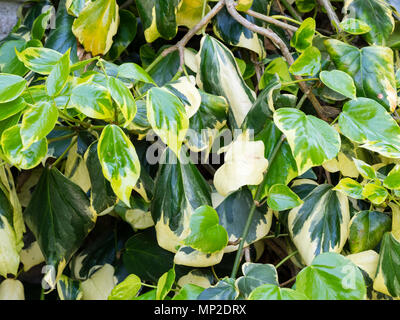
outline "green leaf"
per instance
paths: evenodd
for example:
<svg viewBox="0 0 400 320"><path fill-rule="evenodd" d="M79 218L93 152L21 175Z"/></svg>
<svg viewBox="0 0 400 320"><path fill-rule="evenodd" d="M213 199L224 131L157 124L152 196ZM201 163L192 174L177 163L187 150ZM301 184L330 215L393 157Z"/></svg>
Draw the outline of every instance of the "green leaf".
<svg viewBox="0 0 400 320"><path fill-rule="evenodd" d="M22 62L18 58L15 51L20 51L24 50L27 46L26 40L21 38L16 40L10 40L5 42L0 45L0 72L17 75L21 76L25 75L28 70Z"/></svg>
<svg viewBox="0 0 400 320"><path fill-rule="evenodd" d="M312 45L313 40L315 32L316 24L315 20L312 18L306 18L308 19L304 20L299 28L295 33L291 39L290 44L293 48L294 47L297 51L302 52L309 47L313 46Z"/></svg>
<svg viewBox="0 0 400 320"><path fill-rule="evenodd" d="M357 35L363 34L367 33L371 31L371 27L368 24L361 20L352 18L346 18L340 23L340 27L346 32L350 34Z"/></svg>
<svg viewBox="0 0 400 320"><path fill-rule="evenodd" d="M262 89L266 88L270 84L271 80L271 76L277 74L279 78L281 83L285 83L290 82L294 80L290 74L289 69L289 65L283 57L278 57L271 61L266 67L263 75L260 80L259 84L259 88ZM299 89L297 85L292 85L288 86L283 86L282 89L296 95Z"/></svg>
<svg viewBox="0 0 400 320"><path fill-rule="evenodd" d="M18 98L9 102L4 103L0 103L0 121L2 121L9 118L14 115L18 114L21 111L25 109L27 105L26 104L25 100L21 97Z"/></svg>
<svg viewBox="0 0 400 320"><path fill-rule="evenodd" d="M147 83L153 83L154 85L154 81L148 73L140 66L134 63L123 63L125 64L121 64L118 68L118 76L121 77L129 79L133 81L139 81Z"/></svg>
<svg viewBox="0 0 400 320"><path fill-rule="evenodd" d="M362 300L366 298L366 289L362 273L359 268L348 259L336 253L325 253L318 256L313 260L311 265L302 270L297 276L296 285L296 291L303 293L310 299L315 300Z"/></svg>
<svg viewBox="0 0 400 320"><path fill-rule="evenodd" d="M177 13L176 17L176 21L178 25L182 25L187 27L190 29L194 27L202 18L203 7L205 0L182 0L179 4ZM205 13L206 15L210 11L210 7L206 4Z"/></svg>
<svg viewBox="0 0 400 320"><path fill-rule="evenodd" d="M400 275L398 266L397 262L399 261L400 257L400 241L394 236L392 232L386 232L383 237L380 252L380 254L377 272L373 286L375 290L391 296L395 298L400 297Z"/></svg>
<svg viewBox="0 0 400 320"><path fill-rule="evenodd" d="M353 161L358 171L364 178L373 180L374 179L378 178L377 177L376 173L373 167L363 161L362 160L353 158Z"/></svg>
<svg viewBox="0 0 400 320"><path fill-rule="evenodd" d="M51 97L58 96L66 84L69 75L70 69L70 50L68 50L55 65L53 69L48 77L46 81L47 94Z"/></svg>
<svg viewBox="0 0 400 320"><path fill-rule="evenodd" d="M166 89L154 87L148 91L146 103L148 120L156 134L161 138L163 142L167 144L176 155L180 155L181 146L185 138L187 130L189 127L189 120L182 102L176 96Z"/></svg>
<svg viewBox="0 0 400 320"><path fill-rule="evenodd" d="M356 199L363 199L362 193L363 189L362 185L356 181L350 178L344 178L339 181L339 182L333 190L335 190L343 193L349 197Z"/></svg>
<svg viewBox="0 0 400 320"><path fill-rule="evenodd" d="M0 76L0 103L4 103L12 101L18 98L26 88L27 81L23 78L19 76L10 74L1 73Z"/></svg>
<svg viewBox="0 0 400 320"><path fill-rule="evenodd" d="M23 62L26 67L34 72L44 75L49 75L62 56L63 55L54 50L46 48L30 47L20 52L16 51L17 56L20 61Z"/></svg>
<svg viewBox="0 0 400 320"><path fill-rule="evenodd" d="M331 71L322 71L320 74L320 78L323 83L328 87L333 90L351 99L356 99L356 88L353 79L346 73L342 71L338 70Z"/></svg>
<svg viewBox="0 0 400 320"><path fill-rule="evenodd" d="M0 245L0 276L7 278L8 273L9 274L17 275L18 269L20 262L19 250L17 244L17 238L16 233L14 227L14 209L8 197L3 190L3 186L1 186L0 191L0 236L1 240Z"/></svg>
<svg viewBox="0 0 400 320"><path fill-rule="evenodd" d="M389 173L383 182L384 186L389 189L395 190L399 190L400 188L400 165L396 165Z"/></svg>
<svg viewBox="0 0 400 320"><path fill-rule="evenodd" d="M234 300L239 296L239 292L235 285L235 280L231 278L225 278L221 280L216 284L216 285L206 289L198 296L198 300Z"/></svg>
<svg viewBox="0 0 400 320"><path fill-rule="evenodd" d="M283 184L275 184L270 188L268 197L267 202L270 209L278 211L282 211L294 208L302 204L303 202L290 188Z"/></svg>
<svg viewBox="0 0 400 320"><path fill-rule="evenodd" d="M219 218L217 213L211 206L199 206L190 217L190 234L183 240L184 244L202 252L210 254L221 250L226 247L228 240L228 235L224 227L219 224Z"/></svg>
<svg viewBox="0 0 400 320"><path fill-rule="evenodd" d="M266 284L275 285L279 285L278 280L278 275L276 270L274 266L270 264L253 263L247 262L242 265L242 270L243 276L238 278L236 281L236 285L240 292L246 296L249 296L253 291L255 289Z"/></svg>
<svg viewBox="0 0 400 320"><path fill-rule="evenodd" d="M340 193L332 190L332 185L323 184L318 186L302 200L305 202L300 206L290 211L288 218L288 227L294 243L298 249L305 263L309 265L314 258L320 254L326 252L341 252L347 240L350 217L349 206L347 197Z"/></svg>
<svg viewBox="0 0 400 320"><path fill-rule="evenodd" d="M24 114L20 130L21 136L22 141L24 148L28 148L34 143L46 137L53 129L57 121L58 115L58 111L57 107L52 104L48 102L40 102L27 110Z"/></svg>
<svg viewBox="0 0 400 320"><path fill-rule="evenodd" d="M370 183L366 185L365 185L363 189L362 195L373 203L378 205L383 203L389 195L386 189L382 186L371 183Z"/></svg>
<svg viewBox="0 0 400 320"><path fill-rule="evenodd" d="M369 44L382 45L386 45L386 42L389 36L393 31L394 27L394 20L392 16L392 11L389 4L385 1L379 0L345 0L343 11L349 13L346 17L351 15L352 18L358 19L363 21L369 25L372 30L363 36Z"/></svg>
<svg viewBox="0 0 400 320"><path fill-rule="evenodd" d="M124 281L123 281L113 288L110 295L109 294L108 300L133 300L136 296L140 289L142 285L141 283L141 279L137 276L133 274L130 274L130 275L126 277Z"/></svg>
<svg viewBox="0 0 400 320"><path fill-rule="evenodd" d="M18 168L26 170L32 169L38 165L42 159L46 156L47 152L47 142L45 138L33 143L31 146L26 149L23 146L20 131L21 124L17 124L5 130L2 135L1 140L1 144L4 155L7 161Z"/></svg>
<svg viewBox="0 0 400 320"><path fill-rule="evenodd" d="M136 4L143 26L144 33L146 41L150 43L157 39L160 36L168 40L172 39L177 33L177 29L176 16L179 0L137 0Z"/></svg>
<svg viewBox="0 0 400 320"><path fill-rule="evenodd" d="M390 48L375 46L364 47L360 49L351 45L346 44L337 40L329 39L324 42L330 56L338 69L347 73L354 79L357 90L357 96L370 98L382 104L388 110L393 112L397 104L397 97L395 77L393 63L393 52Z"/></svg>
<svg viewBox="0 0 400 320"><path fill-rule="evenodd" d="M95 213L91 210L88 198L79 186L73 183L55 168L50 169L44 168L40 179L36 187L28 206L24 212L24 217L28 227L33 233L39 244L41 250L46 260L47 265L52 266L57 270L47 269L44 279L52 289L56 284L58 279L69 260L82 244L84 240L94 226L97 217ZM68 221L68 223L59 223L62 221Z"/></svg>
<svg viewBox="0 0 400 320"><path fill-rule="evenodd" d="M162 275L158 281L157 285L156 294L156 300L164 300L172 288L173 285L175 280L175 270L172 268L167 272Z"/></svg>
<svg viewBox="0 0 400 320"><path fill-rule="evenodd" d="M177 252L177 246L181 245L183 239L188 235L190 218L194 211L199 207L203 205L211 205L210 187L204 179L195 165L190 162L182 163L178 160L173 152L168 148L164 152L160 160L160 165L155 184L154 195L151 207L151 211L157 234L158 244L163 248L172 252Z"/></svg>
<svg viewBox="0 0 400 320"><path fill-rule="evenodd" d="M246 11L250 9L253 3L253 0L238 0L236 8L236 10L241 11Z"/></svg>
<svg viewBox="0 0 400 320"><path fill-rule="evenodd" d="M306 13L311 11L315 8L316 4L316 0L296 0L296 6L299 11L299 12Z"/></svg>
<svg viewBox="0 0 400 320"><path fill-rule="evenodd" d="M118 79L109 76L108 81L108 86L111 96L116 103L121 112L125 118L125 122L124 126L127 126L134 118L136 114L136 103L134 98L130 90L126 87L124 83Z"/></svg>
<svg viewBox="0 0 400 320"><path fill-rule="evenodd" d="M51 9L48 9L47 11L39 15L35 20L33 24L31 32L32 38L33 39L41 40L42 39L44 35L49 22L50 22L51 14Z"/></svg>
<svg viewBox="0 0 400 320"><path fill-rule="evenodd" d="M130 207L130 201L129 201L132 190L135 186L140 174L140 163L133 144L119 127L115 125L107 125L103 130L98 143L98 155L104 176L111 184L113 190L120 200Z"/></svg>
<svg viewBox="0 0 400 320"><path fill-rule="evenodd" d="M72 90L70 105L74 107L87 116L92 118L99 119L113 119L114 115L114 108L112 103L111 96L110 92L104 87L92 82L87 83L83 83L74 87Z"/></svg>
<svg viewBox="0 0 400 320"><path fill-rule="evenodd" d="M264 58L266 54L262 42L257 33L250 30L236 21L229 13L227 9L224 6L214 18L214 33L225 43L234 46L242 47L250 50L258 54L260 58ZM246 14L242 14L246 19L252 22L255 20L252 16Z"/></svg>
<svg viewBox="0 0 400 320"><path fill-rule="evenodd" d="M304 76L312 76L318 73L321 67L321 54L318 48L311 46L304 50L303 52L290 67L289 70L293 75Z"/></svg>
<svg viewBox="0 0 400 320"><path fill-rule="evenodd" d="M252 291L249 297L249 300L308 300L307 296L302 293L292 289L285 288L281 288L277 285L271 284L265 284Z"/></svg>
<svg viewBox="0 0 400 320"><path fill-rule="evenodd" d="M390 217L386 214L381 212L375 211L370 211L366 210L358 213L354 216L350 222L349 233L349 243L350 249L352 253L357 253L365 251L374 249L380 242L385 232L390 231L391 227L391 221Z"/></svg>
<svg viewBox="0 0 400 320"><path fill-rule="evenodd" d="M341 133L351 140L361 145L361 147L381 154L390 158L400 158L400 128L396 122L384 108L378 103L373 100L365 98L359 98L348 102L344 105L343 110L339 117L339 126Z"/></svg>
<svg viewBox="0 0 400 320"><path fill-rule="evenodd" d="M117 33L119 22L119 17L118 6L115 0L96 0L98 1L88 3L80 13L78 17L74 22L72 28L73 33L82 44L86 51L91 52L94 57L100 54L106 54L110 49L112 45L112 38Z"/></svg>
<svg viewBox="0 0 400 320"><path fill-rule="evenodd" d="M238 127L240 127L255 100L255 94L246 84L242 77L239 69L232 53L227 47L213 37L207 35L202 38L199 52L196 58L198 70L197 78L197 82L200 88L208 93L225 97Z"/></svg>
<svg viewBox="0 0 400 320"><path fill-rule="evenodd" d="M299 174L302 174L312 167L321 165L326 161L336 157L340 149L340 137L336 130L323 121L313 116L304 114L302 111L291 108L280 108L274 114L274 121L277 127L285 134L297 164Z"/></svg>
<svg viewBox="0 0 400 320"><path fill-rule="evenodd" d="M193 284L188 283L184 285L178 293L174 296L172 300L197 300L198 296L204 291L204 288L200 286Z"/></svg>
<svg viewBox="0 0 400 320"><path fill-rule="evenodd" d="M66 0L65 5L66 8L69 14L74 16L78 18L79 14L84 8L87 1L88 0Z"/></svg>

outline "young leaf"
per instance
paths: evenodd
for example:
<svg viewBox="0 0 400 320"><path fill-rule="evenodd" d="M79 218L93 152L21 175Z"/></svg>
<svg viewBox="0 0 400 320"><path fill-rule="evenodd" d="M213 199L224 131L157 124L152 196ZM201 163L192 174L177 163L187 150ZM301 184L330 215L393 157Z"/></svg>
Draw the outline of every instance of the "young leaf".
<svg viewBox="0 0 400 320"><path fill-rule="evenodd" d="M173 285L176 277L174 268L173 268L169 270L169 271L162 275L158 281L157 285L156 294L156 300L164 300L172 288Z"/></svg>
<svg viewBox="0 0 400 320"><path fill-rule="evenodd" d="M367 179L371 179L372 180L377 178L376 173L373 167L361 160L353 158L353 161L358 171L362 176L363 177Z"/></svg>
<svg viewBox="0 0 400 320"><path fill-rule="evenodd" d="M368 24L361 20L352 18L346 18L340 23L340 27L346 32L350 34L357 35L363 34L367 33L371 31L371 27Z"/></svg>
<svg viewBox="0 0 400 320"><path fill-rule="evenodd" d="M228 240L228 235L224 227L219 224L219 218L217 213L211 206L201 206L195 210L195 211L190 217L190 234L183 240L184 244L202 252L210 254L221 250L226 247Z"/></svg>
<svg viewBox="0 0 400 320"><path fill-rule="evenodd" d="M33 143L38 141L46 137L54 128L58 118L58 111L57 107L52 104L48 102L40 102L27 110L24 114L21 126L21 137L24 148L29 148Z"/></svg>
<svg viewBox="0 0 400 320"><path fill-rule="evenodd" d="M314 37L315 32L316 24L315 20L312 18L306 18L308 19L304 20L299 28L295 33L291 39L290 43L292 47L294 47L297 51L302 52L307 49L307 48L312 46L312 42Z"/></svg>
<svg viewBox="0 0 400 320"><path fill-rule="evenodd" d="M320 74L320 78L323 83L328 87L333 90L351 99L356 99L356 88L353 79L346 73L342 71L338 70L331 71L322 71Z"/></svg>
<svg viewBox="0 0 400 320"><path fill-rule="evenodd" d="M120 200L130 207L130 201L129 201L132 190L135 186L140 174L140 163L133 144L119 127L115 125L107 125L103 130L98 143L98 155L104 176L111 184L113 190Z"/></svg>
<svg viewBox="0 0 400 320"><path fill-rule="evenodd" d="M321 54L318 48L311 46L304 50L303 52L297 59L290 67L289 70L293 75L304 76L312 76L318 73L321 67Z"/></svg>
<svg viewBox="0 0 400 320"><path fill-rule="evenodd" d="M278 211L282 211L294 208L302 204L303 202L288 186L281 184L275 184L270 188L268 197L267 202L270 209Z"/></svg>
<svg viewBox="0 0 400 320"><path fill-rule="evenodd" d="M285 288L281 288L277 285L271 284L265 284L252 291L249 297L249 300L308 300L308 297L302 293L292 289Z"/></svg>
<svg viewBox="0 0 400 320"><path fill-rule="evenodd" d="M383 203L389 195L386 189L382 186L371 183L370 183L366 185L365 185L363 189L362 195L373 203L378 205Z"/></svg>
<svg viewBox="0 0 400 320"><path fill-rule="evenodd" d="M130 90L126 87L124 83L118 79L109 76L108 83L108 87L110 91L111 96L116 103L118 107L123 115L125 119L124 127L130 124L134 118L137 110L135 100Z"/></svg>
<svg viewBox="0 0 400 320"><path fill-rule="evenodd" d="M289 144L292 151L298 167L299 174L302 174L312 167L321 165L326 161L336 157L340 149L341 142L338 132L325 122L313 116L304 114L302 111L292 108L279 108L274 114L274 121L277 126L286 136Z"/></svg>
<svg viewBox="0 0 400 320"><path fill-rule="evenodd" d="M400 189L400 165L396 165L389 173L383 182L384 186L389 189L396 190Z"/></svg>
<svg viewBox="0 0 400 320"><path fill-rule="evenodd" d="M189 127L189 121L184 106L179 98L166 89L154 87L148 91L146 104L147 110L147 115L149 122L156 133L171 149L178 157L180 153L181 146L185 138L187 130Z"/></svg>
<svg viewBox="0 0 400 320"><path fill-rule="evenodd" d="M22 93L25 90L27 81L23 78L19 76L10 74L0 73L0 103L4 103L12 101L18 98Z"/></svg>
<svg viewBox="0 0 400 320"><path fill-rule="evenodd" d="M310 266L306 267L297 275L296 286L296 291L303 293L310 299L315 300L363 300L366 296L366 288L362 274L358 267L348 259L337 253L323 253L315 258Z"/></svg>
<svg viewBox="0 0 400 320"><path fill-rule="evenodd" d="M50 74L46 80L46 84L47 92L50 97L54 97L60 94L60 93L66 84L69 75L70 69L70 50L68 50L55 65L52 70Z"/></svg>
<svg viewBox="0 0 400 320"><path fill-rule="evenodd" d="M84 47L86 51L91 52L95 56L102 54L106 54L112 46L112 38L117 33L119 22L119 17L118 6L116 0L96 0L98 1L88 3L80 13L78 17L74 22L72 28L73 33Z"/></svg>
<svg viewBox="0 0 400 320"><path fill-rule="evenodd" d="M363 188L361 184L354 180L350 178L344 178L339 181L339 182L333 190L339 191L343 193L349 197L356 199L362 199L364 198L362 194L363 190Z"/></svg>
<svg viewBox="0 0 400 320"><path fill-rule="evenodd" d="M131 274L127 277L126 277L124 281L123 281L113 288L110 295L109 294L108 300L133 300L133 299L137 294L142 286L141 281L139 277L133 274Z"/></svg>
<svg viewBox="0 0 400 320"><path fill-rule="evenodd" d="M152 84L156 83L154 81L146 71L140 66L134 63L122 63L118 68L118 76L120 77L129 79L133 81L139 81L147 83L152 83Z"/></svg>

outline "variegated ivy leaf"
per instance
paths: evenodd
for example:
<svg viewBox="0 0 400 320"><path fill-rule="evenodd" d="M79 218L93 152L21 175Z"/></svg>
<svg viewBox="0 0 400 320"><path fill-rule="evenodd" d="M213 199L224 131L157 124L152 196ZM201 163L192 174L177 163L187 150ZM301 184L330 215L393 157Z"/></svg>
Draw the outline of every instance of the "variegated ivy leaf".
<svg viewBox="0 0 400 320"><path fill-rule="evenodd" d="M14 211L9 199L5 192L3 190L3 186L1 186L0 191L0 275L6 278L7 274L11 274L15 275L17 274L20 261L19 251L17 245L17 241L16 234L14 228Z"/></svg>
<svg viewBox="0 0 400 320"><path fill-rule="evenodd" d="M312 46L307 48L306 48L290 67L289 70L293 75L304 76L312 76L318 73L321 67L321 54L318 48Z"/></svg>
<svg viewBox="0 0 400 320"><path fill-rule="evenodd" d="M300 206L291 210L288 217L288 227L294 243L298 249L305 263L309 265L315 257L324 252L341 252L348 236L348 227L350 219L349 206L347 197L341 193L334 191L330 185L325 184L317 187L303 199L304 203Z"/></svg>
<svg viewBox="0 0 400 320"><path fill-rule="evenodd" d="M377 176L374 168L360 159L355 159L354 157L353 161L359 173L366 179L370 179L372 180L377 178Z"/></svg>
<svg viewBox="0 0 400 320"><path fill-rule="evenodd" d="M334 39L328 39L324 43L330 56L338 69L348 74L354 79L357 90L357 96L373 99L383 105L387 110L394 111L397 105L397 96L393 60L393 52L390 48L375 46L364 47L360 49L356 47Z"/></svg>
<svg viewBox="0 0 400 320"><path fill-rule="evenodd" d="M270 82L273 75L277 74L281 82L281 83L290 82L294 80L289 71L289 66L286 60L282 57L278 57L271 61L266 67L263 75L260 80L259 85L259 89L264 89ZM283 86L282 89L296 95L299 89L298 85L291 85L287 86Z"/></svg>
<svg viewBox="0 0 400 320"><path fill-rule="evenodd" d="M268 166L268 160L264 156L264 143L261 141L251 141L249 135L248 130L236 138L237 139L224 149L225 152L224 163L216 172L214 176L214 185L216 189L221 195L225 196L245 185L259 185L263 180L263 174Z"/></svg>
<svg viewBox="0 0 400 320"><path fill-rule="evenodd" d="M235 300L239 295L239 291L236 287L235 284L235 280L231 278L225 278L221 280L217 283L217 284L211 287L206 289L199 295L198 300Z"/></svg>
<svg viewBox="0 0 400 320"><path fill-rule="evenodd" d="M10 102L18 98L22 93L25 90L27 81L23 78L19 76L5 73L0 73L0 106L4 103Z"/></svg>
<svg viewBox="0 0 400 320"><path fill-rule="evenodd" d="M54 11L54 7L50 6L46 11L41 14L33 21L31 33L32 39L42 40L51 18L51 12L52 8Z"/></svg>
<svg viewBox="0 0 400 320"><path fill-rule="evenodd" d="M219 264L222 260L225 251L221 250L210 254L199 251L189 246L180 246L174 257L174 264L181 265L191 267L201 268L213 266Z"/></svg>
<svg viewBox="0 0 400 320"><path fill-rule="evenodd" d="M66 84L69 75L70 69L70 48L60 59L54 66L51 72L46 80L46 87L48 95L51 97L57 96L62 90Z"/></svg>
<svg viewBox="0 0 400 320"><path fill-rule="evenodd" d="M179 98L185 107L187 117L190 118L197 112L200 106L202 99L198 89L195 86L195 79L192 75L189 78L185 76L180 78L176 81L170 82L164 86L167 89L172 93Z"/></svg>
<svg viewBox="0 0 400 320"><path fill-rule="evenodd" d="M81 245L83 241L94 226L97 216L90 207L88 198L79 186L73 183L55 168L51 169L45 168L32 196L30 203L24 212L25 221L37 240L48 265L44 279L52 290L55 286L67 263L72 256Z"/></svg>
<svg viewBox="0 0 400 320"><path fill-rule="evenodd" d="M294 47L297 51L302 52L309 47L313 45L312 44L315 32L316 24L315 20L312 18L306 18L308 19L304 20L299 28L295 33L291 39L290 43L292 47Z"/></svg>
<svg viewBox="0 0 400 320"><path fill-rule="evenodd" d="M387 191L383 186L377 185L373 183L368 183L368 184L364 186L363 190L362 195L373 203L378 205L383 203L389 195Z"/></svg>
<svg viewBox="0 0 400 320"><path fill-rule="evenodd" d="M95 271L90 277L90 278L82 282L81 281L81 286L83 294L82 300L106 300L110 294L116 283L116 278L114 275L115 270L113 266L107 263Z"/></svg>
<svg viewBox="0 0 400 320"><path fill-rule="evenodd" d="M211 205L210 187L206 182L196 167L190 162L184 164L180 162L171 150L167 148L162 156L159 169L155 183L154 197L151 206L151 211L157 234L158 244L163 248L172 252L176 252L177 248L188 235L190 231L189 225L191 216L197 208L203 205Z"/></svg>
<svg viewBox="0 0 400 320"><path fill-rule="evenodd" d="M46 137L54 128L58 118L58 110L55 105L48 102L39 102L38 104L31 107L25 112L23 118L20 130L21 137L23 145L25 149L30 147L34 143Z"/></svg>
<svg viewBox="0 0 400 320"><path fill-rule="evenodd" d="M140 66L134 63L123 63L125 64L121 64L118 68L118 76L120 77L129 79L133 81L139 81L147 83L153 83L154 85L154 81L148 73Z"/></svg>
<svg viewBox="0 0 400 320"><path fill-rule="evenodd" d="M197 75L197 83L201 89L209 93L225 97L229 104L235 120L238 127L240 127L255 100L255 93L247 86L242 77L240 71L232 53L227 47L213 37L206 35L201 39L201 46L196 58L198 72Z"/></svg>
<svg viewBox="0 0 400 320"><path fill-rule="evenodd" d="M0 300L25 300L24 287L21 281L14 279L4 279L0 284Z"/></svg>
<svg viewBox="0 0 400 320"><path fill-rule="evenodd" d="M346 73L342 71L338 70L333 70L331 71L322 71L320 74L320 78L323 83L328 87L333 90L351 99L356 99L356 88L353 79Z"/></svg>
<svg viewBox="0 0 400 320"><path fill-rule="evenodd" d="M111 184L113 190L120 200L130 207L130 201L129 201L132 190L135 186L140 174L140 163L134 147L132 143L122 130L117 125L107 125L103 130L98 143L98 155L104 176Z"/></svg>
<svg viewBox="0 0 400 320"><path fill-rule="evenodd" d="M194 27L202 18L203 8L204 3L208 0L180 0L176 17L176 21L178 25L186 26L190 29ZM206 4L205 15L210 11L210 7Z"/></svg>
<svg viewBox="0 0 400 320"><path fill-rule="evenodd" d="M366 287L362 273L355 264L345 257L336 253L330 252L318 255L312 262L312 264L305 268L297 275L296 282L296 291L305 294L309 299L316 300L362 300L366 298Z"/></svg>
<svg viewBox="0 0 400 320"><path fill-rule="evenodd" d="M346 18L340 23L340 27L346 32L350 34L357 35L368 33L371 29L371 28L368 24L363 21L359 19L351 18Z"/></svg>
<svg viewBox="0 0 400 320"><path fill-rule="evenodd" d="M383 182L384 186L387 188L394 190L399 190L400 188L400 165L396 165L389 173Z"/></svg>
<svg viewBox="0 0 400 320"><path fill-rule="evenodd" d="M311 115L305 115L302 111L292 108L280 108L274 112L274 121L277 126L286 136L296 162L300 176L302 174L312 167L321 165L326 161L336 157L340 149L341 142L338 132L325 122Z"/></svg>
<svg viewBox="0 0 400 320"><path fill-rule="evenodd" d="M362 194L363 190L363 188L361 184L354 180L350 178L344 178L339 181L339 182L333 190L339 191L352 198L357 199L362 199L364 198Z"/></svg>
<svg viewBox="0 0 400 320"><path fill-rule="evenodd" d="M384 108L380 104L373 100L366 98L359 98L348 102L344 105L343 110L339 117L339 126L341 133L354 142L361 144L362 148L377 152L388 158L400 158L400 128L396 122Z"/></svg>
<svg viewBox="0 0 400 320"><path fill-rule="evenodd" d="M156 134L160 137L163 142L167 144L176 155L180 154L181 146L185 138L187 130L189 126L189 120L184 105L178 97L165 88L160 88L154 87L149 90L147 94L146 106L147 110L147 116L148 120Z"/></svg>
<svg viewBox="0 0 400 320"><path fill-rule="evenodd" d="M180 0L137 0L136 5L142 22L146 41L150 43L154 41L159 37L162 37L169 40L176 36L177 30L176 16Z"/></svg>
<svg viewBox="0 0 400 320"><path fill-rule="evenodd" d="M125 119L124 124L125 128L134 118L136 114L137 109L135 100L131 92L125 85L122 81L118 79L113 77L108 77L108 86L111 96L120 110L122 114Z"/></svg>
<svg viewBox="0 0 400 320"><path fill-rule="evenodd" d="M47 142L45 138L33 143L26 149L23 146L20 130L21 126L22 125L18 124L11 127L4 131L1 137L1 144L4 155L7 161L11 164L21 169L28 170L36 167L47 154Z"/></svg>
<svg viewBox="0 0 400 320"><path fill-rule="evenodd" d="M346 258L353 262L356 265L363 271L366 273L369 278L373 281L375 278L376 273L379 259L379 255L376 251L372 250L366 250L368 251L363 251L358 253L347 255ZM369 285L370 284L365 281L367 286L367 295L368 293ZM365 274L363 272L364 280L366 279L366 278Z"/></svg>
<svg viewBox="0 0 400 320"><path fill-rule="evenodd" d="M82 11L89 0L66 0L65 5L68 12L71 15L78 17L81 11Z"/></svg>
<svg viewBox="0 0 400 320"><path fill-rule="evenodd" d="M349 233L349 244L351 253L356 253L368 250L374 249L380 242L385 232L390 231L391 227L391 221L390 217L386 214L381 212L375 211L370 211L366 210L358 213L354 216L350 222Z"/></svg>
<svg viewBox="0 0 400 320"><path fill-rule="evenodd" d="M100 54L106 54L112 46L112 38L117 32L119 24L119 17L118 6L116 0L98 0L93 2L89 2L79 14L78 18L74 22L72 28L73 33L82 44L86 51L91 52L94 57Z"/></svg>
<svg viewBox="0 0 400 320"><path fill-rule="evenodd" d="M214 26L213 30L216 35L227 44L234 46L242 47L253 51L257 53L260 58L264 58L266 54L263 44L257 33L253 32L236 21L229 13L225 7L215 16ZM252 16L245 14L245 18L254 23L255 20Z"/></svg>
<svg viewBox="0 0 400 320"><path fill-rule="evenodd" d="M270 188L267 201L268 207L274 210L278 211L282 211L294 208L302 204L303 202L288 186L281 184L275 184Z"/></svg>
<svg viewBox="0 0 400 320"><path fill-rule="evenodd" d="M158 281L157 285L156 294L156 300L164 300L165 298L172 288L173 284L174 284L176 275L175 272L174 268L173 268L169 270L169 271L162 275Z"/></svg>
<svg viewBox="0 0 400 320"><path fill-rule="evenodd" d="M71 107L74 107L85 115L92 118L96 119L100 119L109 120L114 118L114 112L115 112L112 101L110 92L104 87L100 85L93 82L86 82L88 83L83 83L76 86L72 89L70 104Z"/></svg>
<svg viewBox="0 0 400 320"><path fill-rule="evenodd" d="M380 45L386 45L387 40L394 29L394 20L392 14L392 10L387 2L382 0L345 0L343 11L347 13L345 17L359 19L368 24L371 29L369 32L364 35L365 39L371 44Z"/></svg>
<svg viewBox="0 0 400 320"><path fill-rule="evenodd" d="M78 280L72 279L64 275L61 275L57 283L57 290L60 300L81 300L83 296L83 293L81 287L81 282Z"/></svg>
<svg viewBox="0 0 400 320"><path fill-rule="evenodd" d="M58 52L51 49L39 47L30 47L20 52L16 52L18 59L23 62L26 67L34 72L44 75L49 75L53 69L56 64L57 64L63 55Z"/></svg>
<svg viewBox="0 0 400 320"><path fill-rule="evenodd" d="M249 297L249 300L308 300L308 297L302 293L292 289L285 288L281 288L277 285L271 284L265 284L258 287L252 291Z"/></svg>
<svg viewBox="0 0 400 320"><path fill-rule="evenodd" d="M228 235L224 227L219 224L219 218L217 213L211 206L201 206L194 211L194 212L190 217L190 233L183 241L184 244L202 252L210 254L224 249L228 242Z"/></svg>

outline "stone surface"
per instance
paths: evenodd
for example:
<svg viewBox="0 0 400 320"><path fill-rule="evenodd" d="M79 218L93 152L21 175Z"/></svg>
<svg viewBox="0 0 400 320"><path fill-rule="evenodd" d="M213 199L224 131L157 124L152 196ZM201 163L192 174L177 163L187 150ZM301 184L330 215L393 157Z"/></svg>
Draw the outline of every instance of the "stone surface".
<svg viewBox="0 0 400 320"><path fill-rule="evenodd" d="M7 36L16 23L18 19L17 16L17 11L22 2L17 0L12 1L8 1L0 0L0 40Z"/></svg>

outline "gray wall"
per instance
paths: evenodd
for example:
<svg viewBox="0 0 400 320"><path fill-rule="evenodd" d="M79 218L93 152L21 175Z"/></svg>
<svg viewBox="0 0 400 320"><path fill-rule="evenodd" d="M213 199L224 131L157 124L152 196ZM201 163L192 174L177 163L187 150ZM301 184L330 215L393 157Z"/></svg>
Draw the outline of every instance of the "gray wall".
<svg viewBox="0 0 400 320"><path fill-rule="evenodd" d="M23 0L0 0L0 39L4 38L11 31L12 27L16 24L17 20L17 11Z"/></svg>

